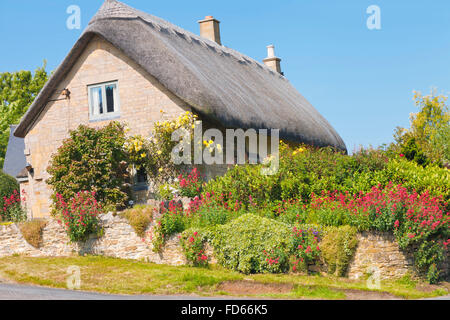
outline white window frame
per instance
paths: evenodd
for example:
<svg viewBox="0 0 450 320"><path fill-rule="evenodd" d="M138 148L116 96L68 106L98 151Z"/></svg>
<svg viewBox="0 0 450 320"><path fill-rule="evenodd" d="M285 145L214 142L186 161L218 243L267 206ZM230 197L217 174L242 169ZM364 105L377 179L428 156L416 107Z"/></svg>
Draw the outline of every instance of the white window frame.
<svg viewBox="0 0 450 320"><path fill-rule="evenodd" d="M93 84L87 86L88 93L89 115L89 121L100 121L114 119L120 117L120 100L118 80L114 80L116 81L112 81L101 83ZM104 112L103 114L94 114L93 109L91 91L94 88L101 88L102 92L102 97ZM107 112L106 88L106 86L113 84L116 86L116 89L114 97L114 112Z"/></svg>

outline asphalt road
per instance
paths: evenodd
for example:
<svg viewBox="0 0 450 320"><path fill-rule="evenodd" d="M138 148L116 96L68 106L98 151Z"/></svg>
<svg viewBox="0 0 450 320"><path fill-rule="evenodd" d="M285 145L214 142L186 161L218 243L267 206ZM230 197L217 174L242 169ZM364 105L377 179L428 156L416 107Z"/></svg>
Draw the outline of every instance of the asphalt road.
<svg viewBox="0 0 450 320"><path fill-rule="evenodd" d="M72 290L52 288L36 286L0 283L0 300L222 300L222 298L203 297L183 295L114 295ZM430 300L450 300L450 295L433 298ZM224 299L234 299L229 296Z"/></svg>
<svg viewBox="0 0 450 320"><path fill-rule="evenodd" d="M145 295L117 295L103 294L90 292L61 289L33 286L13 284L8 284L0 283L0 300L201 300L206 299L210 300L212 298L206 298L195 296L183 296Z"/></svg>

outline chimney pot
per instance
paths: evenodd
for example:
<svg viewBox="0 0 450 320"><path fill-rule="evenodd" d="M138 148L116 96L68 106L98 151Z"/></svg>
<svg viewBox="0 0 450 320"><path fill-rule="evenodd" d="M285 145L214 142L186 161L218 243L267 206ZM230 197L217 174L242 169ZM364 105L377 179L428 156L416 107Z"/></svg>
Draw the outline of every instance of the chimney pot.
<svg viewBox="0 0 450 320"><path fill-rule="evenodd" d="M268 57L266 58L274 58L275 56L275 52L274 45L269 45L268 47L267 45Z"/></svg>
<svg viewBox="0 0 450 320"><path fill-rule="evenodd" d="M277 72L283 75L283 74L281 71L281 63L280 65L281 59L275 56L275 49L274 45L270 45L268 46L267 47L267 54L268 56L263 61L265 65Z"/></svg>
<svg viewBox="0 0 450 320"><path fill-rule="evenodd" d="M219 26L220 22L212 16L206 16L204 20L202 20L198 21L198 22L200 26L200 34L203 38L204 37L221 45L220 28Z"/></svg>

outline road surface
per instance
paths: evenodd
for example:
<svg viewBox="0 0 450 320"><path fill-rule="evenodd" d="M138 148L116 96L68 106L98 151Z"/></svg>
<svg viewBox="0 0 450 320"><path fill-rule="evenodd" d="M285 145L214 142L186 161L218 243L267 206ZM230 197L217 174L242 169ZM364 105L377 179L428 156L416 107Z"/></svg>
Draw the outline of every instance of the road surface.
<svg viewBox="0 0 450 320"><path fill-rule="evenodd" d="M227 297L223 298L213 297L203 297L188 295L118 295L104 294L91 292L62 289L25 285L4 283L0 283L0 300L211 300L234 299L239 299L246 300L246 298L237 298ZM450 295L433 298L431 300L450 300Z"/></svg>
<svg viewBox="0 0 450 320"><path fill-rule="evenodd" d="M45 287L24 285L0 283L0 300L191 300L212 299L201 297L184 295L186 296L178 295L177 296L171 295L113 295L82 291L78 291Z"/></svg>

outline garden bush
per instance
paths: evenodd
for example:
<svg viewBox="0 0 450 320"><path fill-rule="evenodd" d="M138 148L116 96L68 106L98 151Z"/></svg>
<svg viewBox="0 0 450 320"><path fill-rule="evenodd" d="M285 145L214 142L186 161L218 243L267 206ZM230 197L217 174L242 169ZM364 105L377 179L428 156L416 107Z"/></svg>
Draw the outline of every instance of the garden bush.
<svg viewBox="0 0 450 320"><path fill-rule="evenodd" d="M403 158L399 155L394 155L388 159L388 153L380 149L362 149L350 156L335 151L329 148L322 148L302 147L294 149L285 144L281 143L280 150L280 166L278 172L271 176L261 174L261 165L250 165L236 166L229 170L226 174L208 182L204 188L205 192L223 194L227 202L240 201L247 209L250 205L250 198L257 207L268 206L276 210L276 206L283 200L296 200L305 204L309 203L313 194L320 194L324 191L334 191L353 194L370 191L372 187L385 186L390 182L401 184L411 192L416 191L421 194L427 190L434 196L443 196L443 200L450 203L450 170L432 165L424 167Z"/></svg>
<svg viewBox="0 0 450 320"><path fill-rule="evenodd" d="M0 215L3 215L5 204L5 197L8 198L16 191L16 193L19 189L19 185L16 179L0 170Z"/></svg>
<svg viewBox="0 0 450 320"><path fill-rule="evenodd" d="M229 170L226 174L208 182L204 188L207 192L225 195L227 201L240 201L247 208L250 204L249 199L253 198L253 203L260 207L268 204L275 205L283 200L298 200L308 204L312 193L318 194L325 190L355 193L361 190L366 191L382 182L386 183L390 180L375 179L376 173L386 169L388 159L385 152L379 149L360 150L352 157L328 148L299 147L296 150L284 143L280 143L280 163L279 170L273 175L262 175L261 170L261 165L252 165L236 166Z"/></svg>
<svg viewBox="0 0 450 320"><path fill-rule="evenodd" d="M325 234L320 244L322 256L328 268L328 273L334 274L338 276L345 276L348 266L357 246L357 238L356 236L357 232L356 228L349 226L343 226L339 227L330 227L326 228Z"/></svg>
<svg viewBox="0 0 450 320"><path fill-rule="evenodd" d="M179 206L175 201L170 201L167 210L164 206L164 203L161 203L161 207L162 213L161 217L156 221L156 225L154 231L154 236L152 240L153 248L153 252L161 252L162 249L167 238L172 235L184 231L186 228L186 217L183 211L183 208Z"/></svg>
<svg viewBox="0 0 450 320"><path fill-rule="evenodd" d="M34 219L36 220L32 220L24 222L19 224L19 228L25 240L31 245L36 248L39 248L42 242L42 232L45 227L48 223L44 220Z"/></svg>
<svg viewBox="0 0 450 320"><path fill-rule="evenodd" d="M205 251L205 246L207 239L202 233L194 229L190 229L183 232L180 237L180 243L182 247L185 254L186 258L189 262L195 266L208 266L208 257Z"/></svg>
<svg viewBox="0 0 450 320"><path fill-rule="evenodd" d="M280 221L291 225L300 224L306 223L307 219L307 214L306 205L298 200L283 200L276 205L275 210L275 215L276 219Z"/></svg>
<svg viewBox="0 0 450 320"><path fill-rule="evenodd" d="M81 125L77 129L70 132L70 138L66 139L51 159L47 172L51 175L47 182L56 194L60 194L65 199L70 199L83 190L95 192L95 198L108 208L113 210L124 206L129 197L130 190L126 183L129 182L127 155L124 149L125 135L123 125L117 122L111 122L107 126L97 129ZM59 200L53 195L53 202L55 203Z"/></svg>
<svg viewBox="0 0 450 320"><path fill-rule="evenodd" d="M137 205L132 208L128 209L121 213L122 216L126 218L128 222L133 228L138 236L142 238L145 236L145 231L152 220L154 208L152 206L142 205Z"/></svg>
<svg viewBox="0 0 450 320"><path fill-rule="evenodd" d="M11 195L7 197L3 197L4 204L3 208L4 209L0 211L0 215L4 221L18 222L26 220L27 216L26 212L22 206L20 195L17 190L14 190Z"/></svg>
<svg viewBox="0 0 450 320"><path fill-rule="evenodd" d="M178 130L182 130L189 135L190 140L185 142L190 144L193 149L193 133L197 116L188 111L187 111L175 119L163 121L157 121L154 125L150 139L146 145L146 155L144 164L143 164L147 172L151 178L159 183L162 183L173 179L179 175L182 166L176 165L172 160L172 153L183 140L177 141L172 141L172 134ZM164 113L162 109L160 113ZM191 152L192 156L195 153Z"/></svg>
<svg viewBox="0 0 450 320"><path fill-rule="evenodd" d="M186 221L190 227L194 227L201 228L224 224L241 215L245 211L243 211L239 202L226 202L223 196L206 192L205 194L195 198L190 202L186 212Z"/></svg>
<svg viewBox="0 0 450 320"><path fill-rule="evenodd" d="M64 199L61 194L56 194L57 203L56 204L56 213L59 220L64 226L71 242L86 241L90 234L99 234L100 230L99 221L99 215L103 212L100 205L95 198L95 193L93 192L84 191L78 193L67 202Z"/></svg>
<svg viewBox="0 0 450 320"><path fill-rule="evenodd" d="M235 219L227 224L216 226L212 232L213 235L210 241L213 247L218 263L227 268L247 274L251 273L278 272L284 272L289 270L289 255L291 251L291 228L286 224L269 219L250 214L246 214Z"/></svg>
<svg viewBox="0 0 450 320"><path fill-rule="evenodd" d="M394 183L401 184L411 192L415 191L418 193L423 193L427 190L431 196L437 197L442 196L444 202L449 202L446 204L450 204L450 170L433 165L423 167L413 162L402 159L393 159L388 164L383 174Z"/></svg>
<svg viewBox="0 0 450 320"><path fill-rule="evenodd" d="M450 212L445 211L445 207L442 197L431 197L428 191L421 194L415 192L409 193L405 187L389 184L385 189L373 188L371 192L365 193L361 192L355 195L336 193L328 193L319 197L313 197L310 207L311 215L322 224L333 226L343 225L347 224L353 226L359 230L373 230L393 233L401 249L405 250L418 245L415 262L419 270L427 270L440 262L441 258L444 254L450 234L449 228L450 222ZM343 218L339 221L324 219L319 217L332 217L334 213ZM430 241L434 243L432 255L427 253L429 246L427 245ZM440 250L438 255L436 250Z"/></svg>
<svg viewBox="0 0 450 320"><path fill-rule="evenodd" d="M303 224L293 227L292 232L290 237L291 241L291 247L293 254L291 257L292 271L299 271L308 272L308 265L317 264L318 261L321 254L321 250L319 244L323 232L320 227L308 225Z"/></svg>
<svg viewBox="0 0 450 320"><path fill-rule="evenodd" d="M180 195L186 197L192 198L196 196L200 195L203 182L202 177L201 177L197 168L193 168L190 173L184 174L180 174L178 177L178 188L180 191Z"/></svg>

